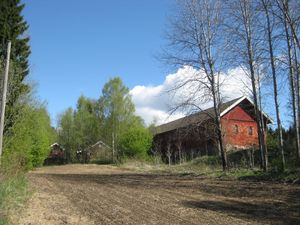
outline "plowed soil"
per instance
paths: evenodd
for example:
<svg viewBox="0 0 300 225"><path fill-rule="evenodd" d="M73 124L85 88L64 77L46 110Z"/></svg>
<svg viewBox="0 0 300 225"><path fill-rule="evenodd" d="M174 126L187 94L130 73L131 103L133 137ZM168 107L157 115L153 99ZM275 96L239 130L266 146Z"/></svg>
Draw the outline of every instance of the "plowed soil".
<svg viewBox="0 0 300 225"><path fill-rule="evenodd" d="M64 166L45 167L30 173L29 178L33 192L32 196L27 205L20 214L15 216L16 224L29 225L84 224L131 224L135 225L152 224L159 224L163 225L172 224L231 224L300 224L300 186L266 182L254 182L234 180L223 180L198 176L188 176L141 173L126 170L111 166L89 165L68 165Z"/></svg>

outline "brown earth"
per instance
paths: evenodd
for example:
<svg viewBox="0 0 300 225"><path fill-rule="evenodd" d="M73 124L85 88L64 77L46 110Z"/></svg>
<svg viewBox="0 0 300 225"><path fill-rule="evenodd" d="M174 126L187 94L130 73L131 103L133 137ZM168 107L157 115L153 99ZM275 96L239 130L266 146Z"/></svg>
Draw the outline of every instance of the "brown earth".
<svg viewBox="0 0 300 225"><path fill-rule="evenodd" d="M28 225L83 224L135 224L139 225L146 224L159 224L163 225L172 224L256 224L300 224L300 186L266 182L255 182L232 180L224 180L203 177L141 173L126 170L111 166L89 165L69 165L65 166L45 167L29 173L29 179L34 192L27 205L20 214L16 215L14 219L17 224Z"/></svg>

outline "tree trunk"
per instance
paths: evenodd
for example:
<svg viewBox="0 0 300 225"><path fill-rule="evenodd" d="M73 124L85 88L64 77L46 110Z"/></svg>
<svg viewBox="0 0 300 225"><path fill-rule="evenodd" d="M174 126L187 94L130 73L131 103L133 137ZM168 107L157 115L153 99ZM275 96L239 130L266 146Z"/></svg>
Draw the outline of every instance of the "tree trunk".
<svg viewBox="0 0 300 225"><path fill-rule="evenodd" d="M251 76L252 89L254 102L255 115L256 119L258 133L259 141L259 146L261 154L261 165L264 171L266 171L267 170L266 165L265 148L264 139L264 133L262 132L261 121L261 117L258 108L258 104L257 91L255 74L254 69L254 64L252 48L251 39L249 39L248 42L248 50L249 64Z"/></svg>
<svg viewBox="0 0 300 225"><path fill-rule="evenodd" d="M299 132L298 119L297 108L296 99L295 88L294 71L292 61L292 49L289 32L288 28L288 24L286 20L286 18L284 18L284 22L283 20L285 31L285 36L287 44L288 56L289 72L289 76L291 93L292 101L293 121L294 123L293 122L294 129L296 133L296 155L298 159L298 164L300 161L300 139Z"/></svg>
<svg viewBox="0 0 300 225"><path fill-rule="evenodd" d="M266 17L267 23L267 36L269 48L270 60L271 67L272 73L273 87L274 95L274 99L276 115L277 122L278 136L278 141L280 149L282 160L282 168L284 171L285 167L285 160L283 142L282 128L280 114L279 108L278 93L277 79L275 63L274 58L273 46L272 35L269 11L267 4L264 0L262 0Z"/></svg>
<svg viewBox="0 0 300 225"><path fill-rule="evenodd" d="M260 114L258 110L259 109L257 93L256 81L254 65L255 62L254 59L253 47L252 38L253 40L252 33L251 17L250 14L249 9L247 8L250 3L247 1L248 2L244 2L241 4L241 8L243 19L243 25L245 29L245 34L246 46L247 50L248 64L250 71L250 75L252 87L253 98L254 102L255 116L256 121L258 130L259 143L259 147L261 155L261 167L262 167L264 171L266 171L265 150L264 138L264 134L262 131L261 123Z"/></svg>
<svg viewBox="0 0 300 225"><path fill-rule="evenodd" d="M260 85L258 87L259 109L260 122L261 126L261 131L264 135L263 139L262 140L264 147L264 157L265 169L267 172L268 168L268 150L266 144L266 140L265 136L267 127L265 125L263 113L262 106L261 90ZM260 76L258 73L258 83L260 84Z"/></svg>
<svg viewBox="0 0 300 225"><path fill-rule="evenodd" d="M295 81L296 79L295 87L296 101L297 115L298 121L297 125L298 129L298 135L300 138L300 89L299 76L300 78L299 72L298 55L298 50L295 43L296 40L294 38L293 48L294 46L294 59L295 69L294 67L295 75ZM300 150L298 150L298 160L300 157ZM300 160L299 163L300 165Z"/></svg>
<svg viewBox="0 0 300 225"><path fill-rule="evenodd" d="M222 165L223 171L226 171L228 168L227 162L227 158L224 146L223 140L222 129L220 116L219 101L217 103L217 100L215 94L213 94L214 107L215 117L215 121L217 129L218 146L220 150L221 155Z"/></svg>

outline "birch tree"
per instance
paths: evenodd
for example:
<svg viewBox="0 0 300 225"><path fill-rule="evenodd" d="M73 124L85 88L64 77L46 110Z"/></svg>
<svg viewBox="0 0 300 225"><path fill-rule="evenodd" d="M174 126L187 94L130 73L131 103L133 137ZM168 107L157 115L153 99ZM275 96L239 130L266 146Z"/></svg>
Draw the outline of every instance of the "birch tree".
<svg viewBox="0 0 300 225"><path fill-rule="evenodd" d="M223 52L225 40L223 36L222 28L223 18L222 9L223 5L222 1L216 0L189 0L178 2L178 9L176 15L172 18L167 36L169 43L163 58L169 63L176 66L184 66L188 65L197 70L192 76L179 82L171 91L179 93L183 90L192 90L188 97L182 96L182 101L177 103L173 110L181 108L191 107L202 111L202 105L210 101L213 102L213 114L209 115L213 120L216 130L216 138L218 141L218 146L222 161L223 170L227 170L227 161L226 152L223 140L222 128L220 118L220 108L222 101L220 93L220 84L221 86L220 75L224 66L223 62Z"/></svg>
<svg viewBox="0 0 300 225"><path fill-rule="evenodd" d="M266 31L266 38L268 45L268 52L269 56L268 58L271 69L273 85L273 91L275 107L276 116L278 133L278 141L282 159L282 168L284 171L285 165L285 159L283 141L283 137L281 120L279 107L278 92L277 75L276 64L275 60L276 60L274 51L275 51L274 47L274 43L275 39L273 30L276 25L275 23L275 19L273 14L274 6L273 1L269 0L261 0L264 16L265 14L265 25L264 27Z"/></svg>
<svg viewBox="0 0 300 225"><path fill-rule="evenodd" d="M295 139L296 145L296 155L298 159L298 163L300 163L300 119L299 121L300 113L299 107L300 109L299 82L299 57L298 53L299 47L299 40L298 36L299 30L299 21L300 3L296 1L276 0L276 5L280 13L277 15L281 22L283 28L285 45L284 55L286 55L286 62L288 69L288 77L290 85L291 100L293 119L293 125L296 135ZM291 7L293 8L293 13L291 8Z"/></svg>
<svg viewBox="0 0 300 225"><path fill-rule="evenodd" d="M99 108L101 108L102 117L105 122L103 129L106 132L102 134L105 142L111 144L113 152L113 161L119 160L119 151L120 139L123 133L126 132L129 127L134 127L138 125L142 126L142 119L134 115L135 107L132 101L129 93L129 89L124 85L122 81L119 77L115 77L108 81L104 86L102 90L102 95L99 100Z"/></svg>
<svg viewBox="0 0 300 225"><path fill-rule="evenodd" d="M230 46L231 48L234 60L238 62L241 67L245 68L245 72L249 74L251 81L253 101L254 101L255 115L258 129L259 145L261 156L261 165L264 170L267 170L267 151L265 143L265 133L263 128L264 122L261 116L259 104L258 86L259 74L255 71L259 71L259 67L261 66L262 50L264 45L261 31L258 23L261 18L257 10L257 1L243 0L227 1L228 12L226 24L228 30L228 34L231 38Z"/></svg>

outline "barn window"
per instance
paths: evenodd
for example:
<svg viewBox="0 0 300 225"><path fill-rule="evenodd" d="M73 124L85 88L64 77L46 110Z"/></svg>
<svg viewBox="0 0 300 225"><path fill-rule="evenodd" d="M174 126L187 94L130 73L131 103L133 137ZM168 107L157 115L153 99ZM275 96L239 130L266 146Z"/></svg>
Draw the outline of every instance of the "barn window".
<svg viewBox="0 0 300 225"><path fill-rule="evenodd" d="M253 134L253 127L249 126L251 127L248 127L248 133L251 137Z"/></svg>
<svg viewBox="0 0 300 225"><path fill-rule="evenodd" d="M238 125L234 125L233 129L233 133L236 134L240 133L239 132L239 130Z"/></svg>

